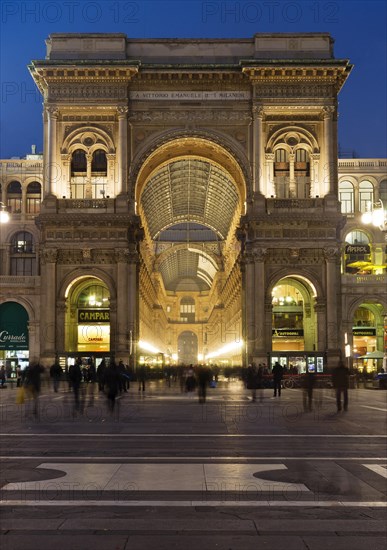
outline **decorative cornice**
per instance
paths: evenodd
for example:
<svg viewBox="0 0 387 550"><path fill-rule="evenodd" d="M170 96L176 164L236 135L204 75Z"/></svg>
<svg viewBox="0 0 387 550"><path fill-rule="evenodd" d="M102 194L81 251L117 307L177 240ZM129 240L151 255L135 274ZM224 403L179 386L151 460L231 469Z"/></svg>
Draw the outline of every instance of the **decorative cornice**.
<svg viewBox="0 0 387 550"><path fill-rule="evenodd" d="M337 93L344 83L352 67L347 61L341 64L336 63L336 65L329 64L326 60L322 60L320 65L301 60L296 62L279 65L279 61L270 60L270 63L252 65L247 67L243 66L242 71L250 80L255 85L286 82L290 84L307 83L322 83L334 85Z"/></svg>

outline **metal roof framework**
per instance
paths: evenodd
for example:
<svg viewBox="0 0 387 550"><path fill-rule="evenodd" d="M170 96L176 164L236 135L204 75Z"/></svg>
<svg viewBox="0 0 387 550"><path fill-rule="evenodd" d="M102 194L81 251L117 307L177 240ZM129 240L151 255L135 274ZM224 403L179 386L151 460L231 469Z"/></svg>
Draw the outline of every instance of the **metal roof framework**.
<svg viewBox="0 0 387 550"><path fill-rule="evenodd" d="M187 247L168 254L159 267L167 291L185 290L204 291L210 289L217 270L217 262L189 245L198 242L198 235L207 233L206 239L208 243L208 233L213 232L214 242L225 241L230 230L235 213L238 209L240 199L236 186L228 173L219 166L205 160L194 158L185 158L170 162L160 167L147 182L141 196L141 203L150 235L154 241L163 241L171 239L173 243L186 242ZM173 231L174 226L181 229L185 224L185 230Z"/></svg>

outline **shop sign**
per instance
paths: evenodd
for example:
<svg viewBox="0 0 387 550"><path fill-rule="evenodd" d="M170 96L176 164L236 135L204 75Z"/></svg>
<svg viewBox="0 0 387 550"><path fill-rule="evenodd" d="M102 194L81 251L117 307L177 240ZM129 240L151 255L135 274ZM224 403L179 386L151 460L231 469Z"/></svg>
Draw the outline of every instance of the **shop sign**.
<svg viewBox="0 0 387 550"><path fill-rule="evenodd" d="M6 302L0 305L0 350L28 350L29 346L28 318L28 314L24 307L15 302Z"/></svg>
<svg viewBox="0 0 387 550"><path fill-rule="evenodd" d="M78 323L84 324L97 323L95 322L102 323L110 323L110 309L78 309Z"/></svg>
<svg viewBox="0 0 387 550"><path fill-rule="evenodd" d="M361 328L355 327L353 329L353 335L356 336L376 336L376 328L367 328L359 327Z"/></svg>
<svg viewBox="0 0 387 550"><path fill-rule="evenodd" d="M346 245L345 252L347 254L351 255L355 255L370 254L370 246L368 245Z"/></svg>
<svg viewBox="0 0 387 550"><path fill-rule="evenodd" d="M86 344L90 346L94 345L98 348L102 344L110 344L110 326L102 325L88 325L86 326L78 326L78 344Z"/></svg>
<svg viewBox="0 0 387 550"><path fill-rule="evenodd" d="M303 329L273 329L271 334L275 337L301 337L305 334L304 333Z"/></svg>

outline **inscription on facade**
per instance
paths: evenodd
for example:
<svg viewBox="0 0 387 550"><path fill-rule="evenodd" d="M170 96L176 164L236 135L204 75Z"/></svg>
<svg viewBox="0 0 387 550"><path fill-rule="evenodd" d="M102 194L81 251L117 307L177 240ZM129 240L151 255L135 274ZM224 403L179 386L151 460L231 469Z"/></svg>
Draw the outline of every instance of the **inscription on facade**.
<svg viewBox="0 0 387 550"><path fill-rule="evenodd" d="M250 91L133 91L129 93L130 100L153 100L157 101L164 100L187 100L191 101L206 100L250 100Z"/></svg>

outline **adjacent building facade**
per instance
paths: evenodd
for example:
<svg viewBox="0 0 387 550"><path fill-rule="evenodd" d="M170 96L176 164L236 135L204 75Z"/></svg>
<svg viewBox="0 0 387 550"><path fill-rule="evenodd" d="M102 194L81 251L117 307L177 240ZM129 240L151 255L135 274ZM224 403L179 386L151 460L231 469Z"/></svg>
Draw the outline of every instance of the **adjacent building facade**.
<svg viewBox="0 0 387 550"><path fill-rule="evenodd" d="M94 358L97 362L107 354L134 365L141 361L155 364L211 362L226 365L279 361L302 372L309 368L325 373L347 355L351 364L368 351L386 351L387 278L385 230L363 225L360 215L380 201L387 205L386 159L337 159L337 97L352 68L348 60L334 59L332 37L322 34L258 34L248 40L132 40L121 34L53 34L47 40L47 59L31 62L30 71L44 98L44 155L33 152L24 159L1 160L1 200L11 213L11 222L1 225L0 359L13 365L36 357L49 366L57 355L66 363L78 356Z"/></svg>

